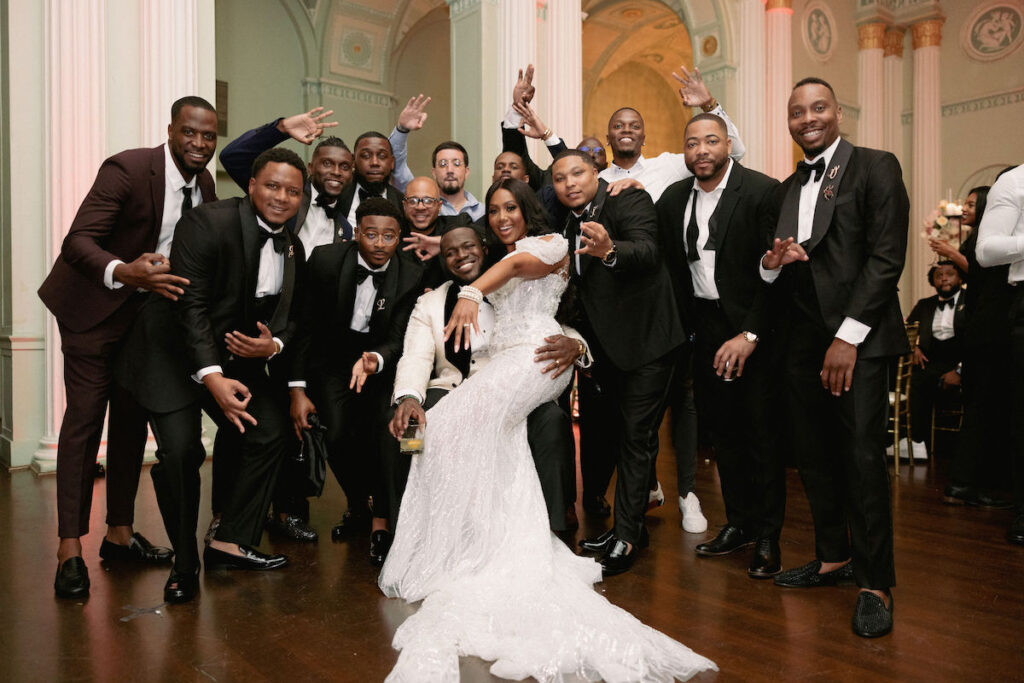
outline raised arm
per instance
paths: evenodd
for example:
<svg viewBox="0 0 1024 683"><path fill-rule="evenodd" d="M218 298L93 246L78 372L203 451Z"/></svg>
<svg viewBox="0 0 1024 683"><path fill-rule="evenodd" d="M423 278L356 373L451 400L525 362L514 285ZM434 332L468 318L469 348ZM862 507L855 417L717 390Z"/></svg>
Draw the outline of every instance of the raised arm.
<svg viewBox="0 0 1024 683"><path fill-rule="evenodd" d="M976 257L982 268L1012 263L1024 258L1024 236L1013 234L1016 225L1024 213L1024 179L1020 168L1006 173L995 182L988 196L988 203L979 230L976 249Z"/></svg>
<svg viewBox="0 0 1024 683"><path fill-rule="evenodd" d="M708 89L700 73L699 69L695 67L692 73L687 70L685 66L680 66L681 75L673 72L672 76L682 85L678 90L684 105L688 107L699 107L705 112L714 114L722 118L726 123L728 135L732 142L732 152L730 156L739 162L745 155L745 147L736 127L724 110Z"/></svg>
<svg viewBox="0 0 1024 683"><path fill-rule="evenodd" d="M391 185L403 192L414 176L408 165L407 137L410 132L422 128L428 116L425 110L431 99L421 93L411 98L400 114L396 125L388 139L391 146L394 159L394 169L391 176Z"/></svg>

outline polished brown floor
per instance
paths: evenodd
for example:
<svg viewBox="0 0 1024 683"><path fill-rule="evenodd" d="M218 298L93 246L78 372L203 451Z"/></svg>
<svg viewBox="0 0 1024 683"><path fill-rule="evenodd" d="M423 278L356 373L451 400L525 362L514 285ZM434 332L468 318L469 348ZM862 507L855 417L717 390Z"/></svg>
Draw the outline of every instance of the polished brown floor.
<svg viewBox="0 0 1024 683"><path fill-rule="evenodd" d="M263 547L291 555L291 567L272 573L222 572L203 576L200 598L182 607L160 604L167 570L106 565L98 557L104 507L104 482L97 481L92 535L85 539L85 554L92 577L92 594L86 602L57 600L51 591L55 564L55 479L20 472L0 475L0 681L382 681L397 658L389 643L396 627L413 609L400 601L384 599L375 586L375 572L366 560L368 543L332 544L328 531L342 509L342 496L334 481L313 508L313 522L327 538L312 546L265 540ZM903 467L895 496L897 577L894 633L879 640L863 640L851 634L849 620L856 596L855 587L789 590L746 578L746 554L711 560L697 558L692 549L705 536L682 533L675 504L673 456L664 441L659 470L669 504L649 515L652 543L632 572L598 584L600 592L644 621L718 662L721 672L699 675L698 681L877 681L1003 681L1024 679L1024 548L1008 545L1003 537L1011 512L946 507L940 503L941 467ZM783 554L784 565L794 567L813 558L810 514L798 479L791 471ZM148 474L144 472L139 494L137 528L152 540L166 543ZM713 531L724 519L713 464L700 462L697 488ZM486 662L464 659L463 681L489 681ZM581 534L601 530L601 521L583 519ZM203 468L206 501L210 464Z"/></svg>

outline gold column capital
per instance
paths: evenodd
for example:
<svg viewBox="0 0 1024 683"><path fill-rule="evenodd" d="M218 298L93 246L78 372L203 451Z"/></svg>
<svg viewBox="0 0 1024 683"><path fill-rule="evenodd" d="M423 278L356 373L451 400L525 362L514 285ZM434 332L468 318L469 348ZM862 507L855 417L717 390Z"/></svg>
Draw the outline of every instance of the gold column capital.
<svg viewBox="0 0 1024 683"><path fill-rule="evenodd" d="M875 49L882 49L884 46L884 40L886 25L881 22L874 22L870 23L862 24L857 27L858 35L858 50Z"/></svg>
<svg viewBox="0 0 1024 683"><path fill-rule="evenodd" d="M903 54L905 33L907 29L895 27L886 30L884 38L884 57L894 56L902 58Z"/></svg>
<svg viewBox="0 0 1024 683"><path fill-rule="evenodd" d="M792 0L766 0L765 7L766 11L776 10L781 9L792 10Z"/></svg>
<svg viewBox="0 0 1024 683"><path fill-rule="evenodd" d="M915 50L921 48L941 45L942 32L942 28L945 18L940 17L926 20L912 25L912 45Z"/></svg>

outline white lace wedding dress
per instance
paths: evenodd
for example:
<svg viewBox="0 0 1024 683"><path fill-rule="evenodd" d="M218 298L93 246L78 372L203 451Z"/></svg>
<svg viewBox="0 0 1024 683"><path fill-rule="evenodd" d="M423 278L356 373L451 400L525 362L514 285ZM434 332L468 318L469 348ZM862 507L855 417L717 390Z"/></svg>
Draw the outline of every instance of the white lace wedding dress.
<svg viewBox="0 0 1024 683"><path fill-rule="evenodd" d="M492 361L428 411L424 452L414 458L391 549L378 581L385 595L423 604L399 627L392 645L402 653L386 681L408 683L458 682L460 655L471 655L494 661L490 672L502 678L562 681L565 674L586 680L625 681L672 681L715 667L714 663L644 624L594 591L592 585L602 579L598 562L576 555L550 532L546 508L527 440L526 417L535 407L560 395L570 380L570 372L553 381L534 361L534 351L546 336L562 332L554 317L568 274L557 272L537 280L513 279L489 296L497 318L490 342ZM517 252L528 252L548 264L559 263L567 253L567 241L556 235L548 240L528 236L517 243Z"/></svg>

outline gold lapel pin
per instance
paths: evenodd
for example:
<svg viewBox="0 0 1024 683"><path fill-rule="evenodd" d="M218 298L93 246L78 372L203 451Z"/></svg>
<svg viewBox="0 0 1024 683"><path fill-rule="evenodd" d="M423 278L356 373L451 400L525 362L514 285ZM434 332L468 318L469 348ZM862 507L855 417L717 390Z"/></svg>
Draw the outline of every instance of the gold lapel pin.
<svg viewBox="0 0 1024 683"><path fill-rule="evenodd" d="M834 198L835 194L833 185L831 184L825 187L823 194L824 199L828 201Z"/></svg>
<svg viewBox="0 0 1024 683"><path fill-rule="evenodd" d="M828 178L831 180L834 180L839 170L840 166L837 164L831 168L828 174Z"/></svg>

